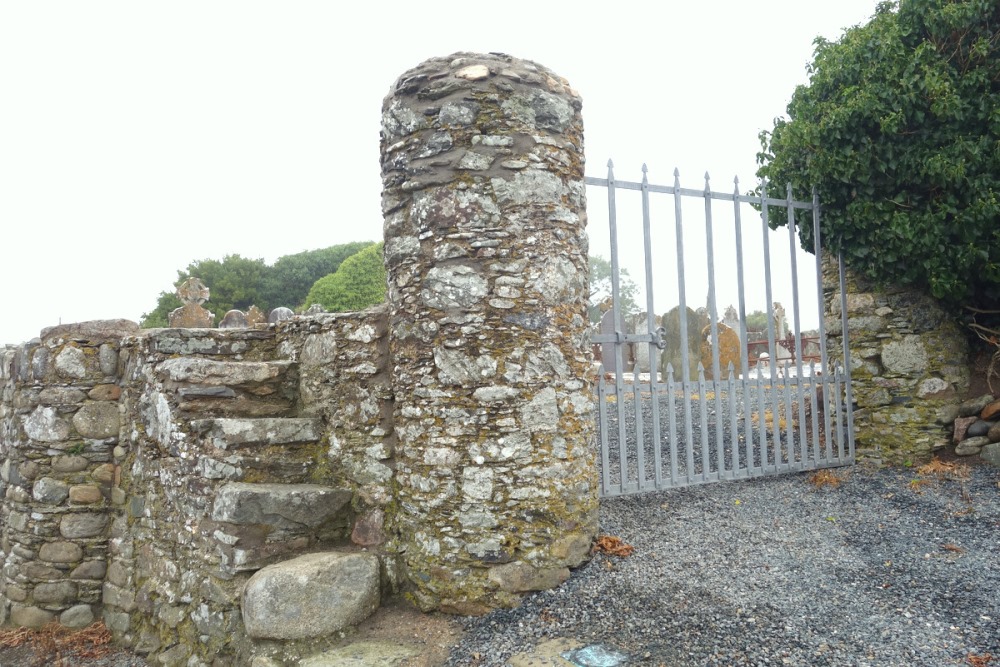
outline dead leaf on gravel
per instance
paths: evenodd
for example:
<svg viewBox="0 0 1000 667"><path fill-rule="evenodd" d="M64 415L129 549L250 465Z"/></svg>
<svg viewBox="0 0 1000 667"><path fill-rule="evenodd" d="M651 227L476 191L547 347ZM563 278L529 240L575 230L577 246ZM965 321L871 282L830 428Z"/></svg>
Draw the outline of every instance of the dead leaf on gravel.
<svg viewBox="0 0 1000 667"><path fill-rule="evenodd" d="M972 667L986 667L991 662L993 658L992 654L985 654L981 655L969 654L966 659Z"/></svg>
<svg viewBox="0 0 1000 667"><path fill-rule="evenodd" d="M111 653L111 633L101 621L77 631L73 631L56 623L50 623L40 629L19 628L0 632L0 646L13 647L29 644L39 657L48 661L43 664L54 664L66 657L71 656L77 659L99 659Z"/></svg>
<svg viewBox="0 0 1000 667"><path fill-rule="evenodd" d="M954 544L950 543L947 543L940 546L944 550L957 553L964 553L965 551L964 549Z"/></svg>
<svg viewBox="0 0 1000 667"><path fill-rule="evenodd" d="M968 477L970 473L969 467L965 464L943 461L938 458L934 458L928 463L917 468L916 472L920 475L929 476L946 477L964 479Z"/></svg>
<svg viewBox="0 0 1000 667"><path fill-rule="evenodd" d="M634 547L626 543L617 536L603 535L598 537L592 549L593 553L600 553L622 557L629 557L634 551Z"/></svg>
<svg viewBox="0 0 1000 667"><path fill-rule="evenodd" d="M825 469L816 471L809 476L809 482L817 488L829 487L833 489L839 487L843 480L836 474L829 470Z"/></svg>

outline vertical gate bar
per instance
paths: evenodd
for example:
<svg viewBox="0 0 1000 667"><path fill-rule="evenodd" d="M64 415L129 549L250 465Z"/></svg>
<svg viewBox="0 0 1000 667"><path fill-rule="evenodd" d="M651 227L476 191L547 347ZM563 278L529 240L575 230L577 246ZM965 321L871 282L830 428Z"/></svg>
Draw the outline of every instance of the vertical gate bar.
<svg viewBox="0 0 1000 667"><path fill-rule="evenodd" d="M636 450L637 472L637 491L643 491L646 487L644 440L644 432L642 408L641 385L637 371L639 367L637 363L633 365L633 393L636 427Z"/></svg>
<svg viewBox="0 0 1000 667"><path fill-rule="evenodd" d="M852 463L855 459L855 449L853 415L853 399L851 381L852 364L850 352L846 288L846 279L844 259L841 252L838 262L841 298L842 326L842 340L845 370L846 374L845 385L845 407L847 411L847 435L849 454L849 459Z"/></svg>
<svg viewBox="0 0 1000 667"><path fill-rule="evenodd" d="M752 404L748 386L749 364L748 331L747 333L742 230L740 194L738 177L734 177L734 191L733 195L737 262L738 296L740 324L740 339L741 343L740 358L741 366L740 385L743 401L746 459L746 463L748 471L753 468L753 449L754 431L752 423Z"/></svg>
<svg viewBox="0 0 1000 667"><path fill-rule="evenodd" d="M799 442L800 460L804 464L807 457L807 436L805 406L805 397L802 391L803 368L802 363L803 348L801 330L801 318L797 269L797 241L795 213L793 203L793 192L791 182L786 185L787 201L787 218L788 222L793 313L794 331L794 351L796 375L796 403L798 408Z"/></svg>
<svg viewBox="0 0 1000 667"><path fill-rule="evenodd" d="M656 322L653 288L652 263L651 222L650 217L648 171L646 163L642 167L643 175L641 189L646 278L646 295L647 329L650 334L655 334ZM662 485L662 473L661 436L659 418L659 346L651 341L648 345L648 356L650 368L650 382L652 430L651 434L653 449L655 472L655 486L659 489Z"/></svg>
<svg viewBox="0 0 1000 667"><path fill-rule="evenodd" d="M692 426L691 386L690 367L688 352L687 314L682 219L682 207L680 189L679 170L675 167L674 174L675 234L677 252L680 342L682 367L681 372L685 421L685 436L689 466L687 472L689 484L692 480L693 471L693 450L694 446Z"/></svg>
<svg viewBox="0 0 1000 667"><path fill-rule="evenodd" d="M735 370L732 361L730 361L727 368L728 376L727 384L728 390L728 405L730 417L730 448L731 474L727 475L728 480L740 477L738 419L736 401L736 395L737 391L735 375Z"/></svg>
<svg viewBox="0 0 1000 667"><path fill-rule="evenodd" d="M814 185L812 189L812 206L814 249L817 292L817 303L819 327L818 331L820 351L820 376L824 379L819 381L819 388L816 387L817 381L814 373L813 384L813 390L817 404L821 404L829 393L825 389L825 379L828 375L828 354L825 327L825 304L822 265L823 255L821 239L820 208L818 193ZM820 446L823 441L829 441L829 411L824 404L823 413L823 432L815 431L815 458L820 459Z"/></svg>
<svg viewBox="0 0 1000 667"><path fill-rule="evenodd" d="M781 447L781 438L778 415L780 406L780 398L777 388L777 368L778 358L775 340L773 297L770 262L769 229L769 210L767 202L767 181L765 177L762 181L761 189L762 197L761 217L762 223L766 303L766 310L768 314L768 328L769 372L770 379L769 388L769 396L772 412L772 433L774 440L772 444L775 454L775 464L779 463ZM762 422L765 415L761 415Z"/></svg>
<svg viewBox="0 0 1000 667"><path fill-rule="evenodd" d="M698 389L699 401L700 431L702 474L701 476L703 481L709 481L711 455L709 445L710 436L708 427L707 406L708 401L707 392L707 386L703 364L699 362L698 367Z"/></svg>
<svg viewBox="0 0 1000 667"><path fill-rule="evenodd" d="M614 344L615 372L615 399L618 417L618 449L620 464L620 492L625 493L627 481L627 434L625 421L623 367L624 363L622 352L624 344L624 332L620 331L621 317L620 294L620 270L618 252L615 183L613 169L613 161L608 159L608 191L612 292L612 317L616 339Z"/></svg>
<svg viewBox="0 0 1000 667"><path fill-rule="evenodd" d="M831 460L835 459L840 463L844 457L844 440L845 436L844 432L843 409L841 397L842 387L842 380L843 374L841 365L838 363L835 372L835 383L834 388L836 419L837 447L836 456L831 455Z"/></svg>
<svg viewBox="0 0 1000 667"><path fill-rule="evenodd" d="M769 466L770 455L768 451L769 449L767 437L767 431L764 390L761 365L758 362L756 380L757 386L758 418L760 450L759 456L761 473L765 475Z"/></svg>
<svg viewBox="0 0 1000 667"><path fill-rule="evenodd" d="M666 376L668 404L669 452L670 456L671 478L671 486L675 487L679 484L678 477L677 425L676 415L675 398L676 389L672 364L668 363L666 368L667 378Z"/></svg>
<svg viewBox="0 0 1000 667"><path fill-rule="evenodd" d="M598 411L599 417L598 422L600 434L601 463L602 467L601 492L601 496L606 496L610 491L611 484L610 477L607 403L607 389L604 377L604 368L602 364L599 368L598 395Z"/></svg>
<svg viewBox="0 0 1000 667"><path fill-rule="evenodd" d="M786 424L785 428L786 432L785 449L784 455L787 459L786 463L790 466L794 466L795 460L794 435L795 421L793 417L793 406L791 385L789 376L790 370L788 360L784 360L782 369L783 389L785 403L784 408L784 413Z"/></svg>
<svg viewBox="0 0 1000 667"><path fill-rule="evenodd" d="M812 460L817 462L820 458L820 430L819 419L820 403L823 392L817 388L817 381L815 375L811 380L807 392L811 407L810 413L811 417L812 439L811 438L812 450Z"/></svg>
<svg viewBox="0 0 1000 667"><path fill-rule="evenodd" d="M713 388L716 420L716 449L717 469L721 478L722 474L726 467L724 450L723 431L719 426L718 422L722 414L722 408L720 392L721 382L720 356L718 331L714 257L713 225L710 180L709 174L706 170L705 177L705 196L706 245L709 297L710 332L712 355L712 384ZM707 430L707 424L703 424L702 428Z"/></svg>

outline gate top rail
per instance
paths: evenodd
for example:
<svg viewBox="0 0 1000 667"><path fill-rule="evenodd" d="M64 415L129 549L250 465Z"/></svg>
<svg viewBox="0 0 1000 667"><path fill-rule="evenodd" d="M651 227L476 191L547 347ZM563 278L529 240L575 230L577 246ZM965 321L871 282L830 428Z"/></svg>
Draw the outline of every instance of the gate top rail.
<svg viewBox="0 0 1000 667"><path fill-rule="evenodd" d="M645 188L649 192L693 197L708 198L721 201L750 203L751 205L781 207L791 207L797 209L813 209L815 202L807 201L782 199L752 195L742 195L730 192L707 191L703 189L682 188L675 186L648 184L644 186L642 183L586 176L585 185L612 187L619 189L641 191Z"/></svg>

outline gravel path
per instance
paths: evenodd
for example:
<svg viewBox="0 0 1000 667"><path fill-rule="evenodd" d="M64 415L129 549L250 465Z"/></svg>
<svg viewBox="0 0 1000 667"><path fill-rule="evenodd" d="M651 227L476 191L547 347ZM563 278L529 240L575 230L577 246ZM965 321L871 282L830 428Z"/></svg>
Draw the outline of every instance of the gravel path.
<svg viewBox="0 0 1000 667"><path fill-rule="evenodd" d="M467 637L452 651L448 665L506 665L510 657L549 637L567 637L603 645L629 655L629 664L680 666L725 665L933 666L974 664L968 659L993 655L993 665L1000 662L1000 471L983 466L968 471L968 479L919 474L914 470L839 469L840 487L817 487L806 473L686 488L601 501L601 533L618 536L636 548L632 557L596 556L559 589L531 595L520 608L466 621Z"/></svg>

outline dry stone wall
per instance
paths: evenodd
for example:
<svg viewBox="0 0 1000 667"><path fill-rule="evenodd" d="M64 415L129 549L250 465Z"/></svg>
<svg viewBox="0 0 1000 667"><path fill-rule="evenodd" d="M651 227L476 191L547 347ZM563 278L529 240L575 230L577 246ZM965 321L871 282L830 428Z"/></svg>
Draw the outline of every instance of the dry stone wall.
<svg viewBox="0 0 1000 667"><path fill-rule="evenodd" d="M277 308L268 324L227 317L226 327L139 329L133 322L95 322L52 328L30 344L0 349L0 619L35 628L53 620L75 628L103 618L117 640L148 656L152 665L288 665L335 642L340 631L368 616L386 594L404 593L424 607L473 614L516 603L524 592L557 586L587 557L597 526L591 362L585 307L588 277L580 99L564 80L539 65L499 55L459 54L429 61L401 77L385 102L382 136L388 304L359 313L303 315ZM199 307L208 295L196 289L188 305Z"/></svg>
<svg viewBox="0 0 1000 667"><path fill-rule="evenodd" d="M951 424L957 413L957 405L969 388L968 348L965 334L934 299L915 290L896 287L877 287L853 272L847 271L847 305L852 367L852 386L855 405L854 419L858 459L891 464L914 464L928 460L933 452L949 445ZM840 321L841 299L835 261L827 260L823 267L826 308L833 321ZM827 330L832 349L839 350L843 344L840 329Z"/></svg>
<svg viewBox="0 0 1000 667"><path fill-rule="evenodd" d="M587 374L592 359L586 342L587 249L580 99L564 80L540 65L500 55L458 54L428 61L400 77L383 103L382 163L388 290L397 448L398 511L394 526L415 602L425 609L441 608L471 613L514 604L521 592L558 585L585 557L596 528L597 497L591 441L593 398Z"/></svg>
<svg viewBox="0 0 1000 667"><path fill-rule="evenodd" d="M109 528L114 502L122 499L114 453L118 451L120 426L119 343L122 337L137 330L135 323L115 321L59 326L44 331L41 339L3 351L0 375L3 385L0 485L4 493L0 517L2 524L2 616L17 626L38 627L55 620L68 627L83 627L100 617L102 588L106 573Z"/></svg>

